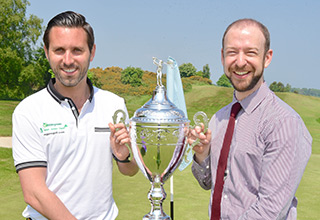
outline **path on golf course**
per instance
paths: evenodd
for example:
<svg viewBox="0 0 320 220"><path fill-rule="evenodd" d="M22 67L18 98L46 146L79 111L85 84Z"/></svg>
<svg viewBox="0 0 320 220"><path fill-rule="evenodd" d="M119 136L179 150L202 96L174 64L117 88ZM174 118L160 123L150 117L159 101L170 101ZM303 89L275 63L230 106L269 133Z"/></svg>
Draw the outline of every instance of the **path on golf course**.
<svg viewBox="0 0 320 220"><path fill-rule="evenodd" d="M2 147L11 148L12 146L12 137L0 137L0 147Z"/></svg>

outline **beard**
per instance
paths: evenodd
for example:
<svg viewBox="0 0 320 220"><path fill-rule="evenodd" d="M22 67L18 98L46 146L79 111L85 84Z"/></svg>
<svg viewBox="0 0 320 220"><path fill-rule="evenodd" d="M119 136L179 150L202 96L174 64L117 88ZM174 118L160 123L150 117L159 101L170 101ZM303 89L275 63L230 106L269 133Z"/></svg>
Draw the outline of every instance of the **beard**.
<svg viewBox="0 0 320 220"><path fill-rule="evenodd" d="M239 83L232 79L231 77L227 76L227 77L234 88L236 90L240 92L244 92L249 91L255 87L260 80L263 75L263 70L260 74L253 76L253 77L250 81L246 83L246 82Z"/></svg>

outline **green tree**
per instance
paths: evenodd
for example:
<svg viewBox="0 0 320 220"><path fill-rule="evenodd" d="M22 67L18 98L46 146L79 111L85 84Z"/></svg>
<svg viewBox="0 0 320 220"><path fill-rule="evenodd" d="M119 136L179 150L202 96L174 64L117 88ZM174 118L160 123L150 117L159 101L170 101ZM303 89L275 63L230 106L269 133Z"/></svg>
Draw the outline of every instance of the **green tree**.
<svg viewBox="0 0 320 220"><path fill-rule="evenodd" d="M287 84L285 88L285 92L291 92L292 88L290 84Z"/></svg>
<svg viewBox="0 0 320 220"><path fill-rule="evenodd" d="M270 84L269 88L274 92L289 92L291 91L291 87L288 83L286 86L286 88L283 83L279 82L275 82L274 80L274 82Z"/></svg>
<svg viewBox="0 0 320 220"><path fill-rule="evenodd" d="M277 81L276 83L275 81L271 83L269 87L269 89L273 91L274 92L278 92Z"/></svg>
<svg viewBox="0 0 320 220"><path fill-rule="evenodd" d="M181 77L190 77L196 75L197 70L196 69L193 65L194 64L188 63L187 64L183 64L179 66L179 69Z"/></svg>
<svg viewBox="0 0 320 220"><path fill-rule="evenodd" d="M217 80L217 84L218 86L227 87L232 87L232 85L230 81L225 74L222 74L218 81Z"/></svg>
<svg viewBox="0 0 320 220"><path fill-rule="evenodd" d="M0 90L0 98L11 99L20 99L39 89L44 84L43 80L48 77L45 76L47 72L45 70L48 65L45 62L41 63L37 63L38 59L42 59L39 55L39 48L36 47L36 43L42 31L42 27L41 26L42 20L33 15L26 17L26 8L30 3L26 0L0 0L0 80L1 85Z"/></svg>
<svg viewBox="0 0 320 220"><path fill-rule="evenodd" d="M283 83L279 82L277 83L278 91L280 92L284 92L285 88Z"/></svg>
<svg viewBox="0 0 320 220"><path fill-rule="evenodd" d="M195 75L196 76L204 77L203 76L203 72L201 71L197 71Z"/></svg>
<svg viewBox="0 0 320 220"><path fill-rule="evenodd" d="M129 67L128 67L122 71L121 74L121 82L124 84L129 84L135 87L138 86L142 85L142 81L143 71L141 68Z"/></svg>
<svg viewBox="0 0 320 220"><path fill-rule="evenodd" d="M211 76L210 71L210 69L208 64L207 63L204 67L203 65L203 72L202 70L203 74L203 77L206 78L210 79L210 74Z"/></svg>
<svg viewBox="0 0 320 220"><path fill-rule="evenodd" d="M33 52L32 49L42 32L42 26L41 28L42 19L30 14L29 18L26 17L26 7L31 4L26 0L0 0L0 39L0 48L11 48L12 50L17 52L17 56L26 58L28 62L32 57Z"/></svg>
<svg viewBox="0 0 320 220"><path fill-rule="evenodd" d="M37 49L33 51L33 58L25 68L23 68L18 78L21 95L28 95L33 93L40 89L45 87L51 77L49 72L50 66L48 61L45 55L45 53L42 47L38 47Z"/></svg>
<svg viewBox="0 0 320 220"><path fill-rule="evenodd" d="M18 75L21 71L23 67L23 60L21 57L17 56L17 52L12 50L11 48L0 48L0 98L5 99L12 97L14 97L18 89L17 84L17 77Z"/></svg>

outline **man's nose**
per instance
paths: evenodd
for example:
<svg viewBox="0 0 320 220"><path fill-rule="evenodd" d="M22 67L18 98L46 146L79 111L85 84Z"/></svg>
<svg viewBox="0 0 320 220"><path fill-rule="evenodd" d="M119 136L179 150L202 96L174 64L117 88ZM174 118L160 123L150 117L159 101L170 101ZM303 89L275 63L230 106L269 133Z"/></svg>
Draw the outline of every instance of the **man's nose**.
<svg viewBox="0 0 320 220"><path fill-rule="evenodd" d="M64 60L63 60L65 65L69 66L70 65L74 62L73 56L71 52L70 51L66 51L64 55Z"/></svg>
<svg viewBox="0 0 320 220"><path fill-rule="evenodd" d="M244 68L242 67L246 66L247 63L246 56L243 52L240 52L237 57L236 61L236 65L240 68Z"/></svg>

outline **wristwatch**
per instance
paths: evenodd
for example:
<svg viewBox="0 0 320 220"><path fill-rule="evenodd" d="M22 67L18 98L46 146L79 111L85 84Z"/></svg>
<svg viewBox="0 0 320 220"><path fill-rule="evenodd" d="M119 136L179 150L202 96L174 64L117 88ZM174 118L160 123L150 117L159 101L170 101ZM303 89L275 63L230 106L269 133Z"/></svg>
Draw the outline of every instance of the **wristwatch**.
<svg viewBox="0 0 320 220"><path fill-rule="evenodd" d="M129 154L125 160L120 160L112 153L113 158L118 162L123 163L129 163L130 162L129 157L130 159L130 152Z"/></svg>

